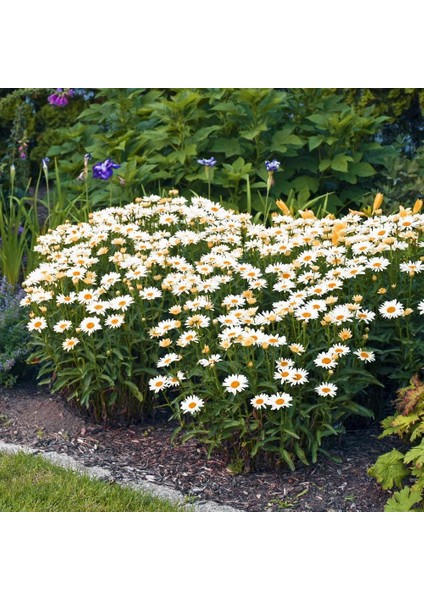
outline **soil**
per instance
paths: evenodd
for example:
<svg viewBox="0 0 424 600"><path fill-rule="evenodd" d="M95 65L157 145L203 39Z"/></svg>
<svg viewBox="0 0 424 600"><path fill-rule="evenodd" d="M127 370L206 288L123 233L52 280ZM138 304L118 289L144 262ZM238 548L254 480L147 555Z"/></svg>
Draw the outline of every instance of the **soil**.
<svg viewBox="0 0 424 600"><path fill-rule="evenodd" d="M243 511L330 512L382 512L388 496L368 474L367 470L382 453L390 451L396 445L396 440L388 439L379 440L380 427L377 421L367 428L350 431L339 437L336 450L341 462L337 464L328 458L320 457L318 463L309 467L301 465L294 473L287 470L259 470L246 474L235 474L229 470L224 457L217 454L208 459L205 446L193 441L180 445L171 442L173 428L169 423L147 424L127 426L99 426L80 414L58 397L53 396L32 385L21 385L11 390L0 388L0 440L7 442L25 444L43 451L57 451L74 457L87 466L100 466L110 470L116 483L145 480L175 488L194 501L210 500L231 506Z"/></svg>

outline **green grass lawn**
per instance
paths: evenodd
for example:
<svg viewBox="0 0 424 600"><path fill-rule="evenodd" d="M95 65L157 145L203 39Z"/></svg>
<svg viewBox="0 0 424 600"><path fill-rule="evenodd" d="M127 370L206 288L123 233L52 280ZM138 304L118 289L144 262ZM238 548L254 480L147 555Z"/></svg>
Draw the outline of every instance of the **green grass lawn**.
<svg viewBox="0 0 424 600"><path fill-rule="evenodd" d="M181 512L182 508L167 501L158 499L150 495L109 483L91 479L85 475L81 475L54 465L38 456L33 456L19 453L14 455L0 454L0 512Z"/></svg>

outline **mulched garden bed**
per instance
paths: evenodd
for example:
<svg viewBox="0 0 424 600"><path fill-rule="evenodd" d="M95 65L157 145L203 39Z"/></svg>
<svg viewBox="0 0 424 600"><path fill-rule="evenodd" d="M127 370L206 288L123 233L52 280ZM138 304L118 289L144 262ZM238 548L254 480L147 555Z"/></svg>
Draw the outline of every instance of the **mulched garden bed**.
<svg viewBox="0 0 424 600"><path fill-rule="evenodd" d="M388 496L366 472L379 455L392 449L396 441L389 439L379 440L380 426L375 422L368 428L349 432L340 437L334 450L341 459L341 465L321 456L318 464L307 467L301 466L293 473L287 470L273 471L260 470L247 474L231 474L222 456L214 455L208 460L204 445L191 441L183 445L171 444L172 426L166 423L111 427L102 427L83 417L59 398L52 396L32 385L21 385L11 390L0 388L0 439L6 442L26 444L44 451L54 451L69 454L87 466L98 466L108 468L117 482L144 480L173 487L194 500L212 500L245 511L330 512L382 512Z"/></svg>

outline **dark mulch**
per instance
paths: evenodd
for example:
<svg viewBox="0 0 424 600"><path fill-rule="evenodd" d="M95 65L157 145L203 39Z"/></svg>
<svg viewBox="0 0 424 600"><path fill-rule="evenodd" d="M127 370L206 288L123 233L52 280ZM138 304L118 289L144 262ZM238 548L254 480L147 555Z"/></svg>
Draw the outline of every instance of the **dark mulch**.
<svg viewBox="0 0 424 600"><path fill-rule="evenodd" d="M388 496L366 472L379 455L392 449L394 444L391 439L378 440L380 429L378 422L368 428L349 432L339 438L335 451L342 461L340 465L324 457L319 459L319 463L308 467L302 465L293 473L287 470L273 471L260 470L247 474L231 474L222 456L214 455L208 460L204 445L191 441L183 445L171 444L172 427L167 423L113 427L102 427L94 424L67 405L59 398L53 397L36 387L22 385L12 390L0 388L0 439L6 442L27 444L45 451L57 451L73 456L86 465L109 468L117 482L144 480L174 487L193 500L212 500L245 511L334 512L381 512Z"/></svg>

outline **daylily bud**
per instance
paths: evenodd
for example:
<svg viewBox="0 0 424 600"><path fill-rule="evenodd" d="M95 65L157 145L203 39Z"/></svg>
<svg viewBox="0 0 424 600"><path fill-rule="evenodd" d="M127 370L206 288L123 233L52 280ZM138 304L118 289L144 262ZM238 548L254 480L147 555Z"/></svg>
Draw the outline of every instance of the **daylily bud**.
<svg viewBox="0 0 424 600"><path fill-rule="evenodd" d="M423 201L422 199L418 199L415 201L412 211L413 209L413 214L415 214L421 211L423 205Z"/></svg>
<svg viewBox="0 0 424 600"><path fill-rule="evenodd" d="M378 210L381 206L383 202L384 197L382 193L377 193L374 200L373 207L373 211L374 211Z"/></svg>
<svg viewBox="0 0 424 600"><path fill-rule="evenodd" d="M290 210L284 202L280 199L276 200L276 202L277 207L283 212L283 214L287 216L291 214L291 212Z"/></svg>

